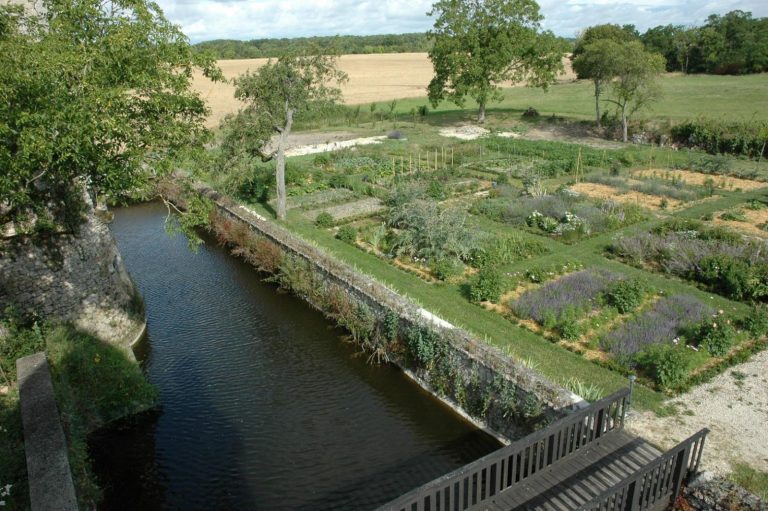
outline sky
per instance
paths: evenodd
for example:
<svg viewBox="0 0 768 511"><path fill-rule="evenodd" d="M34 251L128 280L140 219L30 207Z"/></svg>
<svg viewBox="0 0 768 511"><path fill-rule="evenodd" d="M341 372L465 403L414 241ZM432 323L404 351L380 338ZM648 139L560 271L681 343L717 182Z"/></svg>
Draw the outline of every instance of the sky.
<svg viewBox="0 0 768 511"><path fill-rule="evenodd" d="M159 4L169 19L180 26L193 43L215 39L249 39L329 35L359 35L422 32L431 28L432 22L427 14L434 0L158 0ZM754 17L768 17L768 0L539 0L541 12L544 16L543 27L560 36L575 37L580 30L589 26L603 23L634 24L642 32L653 26L670 24L681 25L700 25L712 13L723 14L736 9L752 12Z"/></svg>

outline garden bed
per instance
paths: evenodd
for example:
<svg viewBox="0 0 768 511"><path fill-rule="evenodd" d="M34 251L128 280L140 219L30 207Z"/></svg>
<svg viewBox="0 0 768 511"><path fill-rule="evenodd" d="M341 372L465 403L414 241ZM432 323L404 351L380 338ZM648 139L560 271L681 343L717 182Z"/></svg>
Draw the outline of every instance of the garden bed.
<svg viewBox="0 0 768 511"><path fill-rule="evenodd" d="M314 222L321 213L326 213L330 214L336 223L343 222L375 215L385 210L386 206L378 198L372 197L362 199L337 205L319 209L314 209L306 212L304 216Z"/></svg>
<svg viewBox="0 0 768 511"><path fill-rule="evenodd" d="M613 200L626 204L634 204L647 209L656 210L662 209L663 201L666 200L666 209L674 210L680 208L684 203L680 201L633 191L626 191L610 186L602 184L582 182L571 185L569 188L575 192L586 195L591 198L606 200Z"/></svg>
<svg viewBox="0 0 768 511"><path fill-rule="evenodd" d="M649 169L640 171L633 172L633 176L642 177L656 177L662 179L669 180L676 179L691 185L704 186L710 182L717 188L725 190L732 190L750 191L763 188L768 187L768 183L757 181L713 174L709 174L687 170L671 169Z"/></svg>

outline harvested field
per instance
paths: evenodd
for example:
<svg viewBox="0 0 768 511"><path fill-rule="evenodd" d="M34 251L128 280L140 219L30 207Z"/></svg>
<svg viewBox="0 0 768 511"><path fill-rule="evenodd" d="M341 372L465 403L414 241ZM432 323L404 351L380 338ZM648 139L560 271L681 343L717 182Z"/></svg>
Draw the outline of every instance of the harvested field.
<svg viewBox="0 0 768 511"><path fill-rule="evenodd" d="M596 183L578 183L569 187L574 191L585 195L592 198L603 199L609 199L624 203L634 203L650 209L660 209L661 202L665 198L633 191L624 192L613 187ZM668 209L674 209L682 205L684 202L675 199L667 198Z"/></svg>
<svg viewBox="0 0 768 511"><path fill-rule="evenodd" d="M330 213L336 222L370 215L383 211L386 207L379 199L371 197L334 206L309 211L304 215L309 219L314 221L319 214L325 212Z"/></svg>
<svg viewBox="0 0 768 511"><path fill-rule="evenodd" d="M639 171L632 174L641 177L656 177L663 178L666 176L675 177L687 184L698 185L703 185L707 179L712 179L717 187L722 189L731 190L740 189L744 191L748 191L768 187L768 183L726 176L716 175L712 175L698 172L683 170L652 169Z"/></svg>
<svg viewBox="0 0 768 511"><path fill-rule="evenodd" d="M350 80L342 88L344 102L348 104L357 104L388 101L405 98L426 96L426 88L433 75L433 69L426 53L402 53L396 54L343 55L339 61L339 68L348 74ZM212 111L207 123L209 127L216 126L227 114L235 113L243 104L234 99L235 86L231 83L212 83L199 72L195 72L193 79L193 89L198 91L207 102ZM255 71L269 59L241 59L239 60L221 60L217 62L225 77L230 80L248 71ZM574 80L575 76L570 67L570 61L566 56L563 60L566 71L558 80L565 82ZM514 85L506 82L505 86Z"/></svg>

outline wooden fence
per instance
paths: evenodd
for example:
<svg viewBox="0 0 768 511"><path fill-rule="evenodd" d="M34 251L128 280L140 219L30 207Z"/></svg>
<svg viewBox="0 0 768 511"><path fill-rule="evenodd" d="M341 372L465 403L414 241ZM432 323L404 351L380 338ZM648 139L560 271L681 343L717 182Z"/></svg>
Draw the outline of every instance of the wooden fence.
<svg viewBox="0 0 768 511"><path fill-rule="evenodd" d="M705 428L679 444L654 461L643 467L621 482L581 507L578 511L629 511L660 510L668 508L678 493L684 479L697 472L706 436L710 430Z"/></svg>
<svg viewBox="0 0 768 511"><path fill-rule="evenodd" d="M630 389L623 389L606 398L561 419L543 429L410 492L383 506L379 510L406 511L447 510L464 511L523 481L544 469L570 455L612 430L622 428Z"/></svg>

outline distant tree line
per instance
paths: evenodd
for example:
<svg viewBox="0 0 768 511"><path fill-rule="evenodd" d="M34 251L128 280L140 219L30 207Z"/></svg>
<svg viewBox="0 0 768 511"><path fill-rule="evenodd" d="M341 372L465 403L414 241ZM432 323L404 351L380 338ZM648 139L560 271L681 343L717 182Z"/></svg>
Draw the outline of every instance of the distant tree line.
<svg viewBox="0 0 768 511"><path fill-rule="evenodd" d="M768 18L753 18L750 12L735 10L721 16L714 14L709 16L706 23L700 27L688 28L674 25L658 26L648 30L640 37L647 48L665 56L668 70L690 73L739 74L758 73L768 71Z"/></svg>
<svg viewBox="0 0 768 511"><path fill-rule="evenodd" d="M768 18L753 18L750 12L735 10L722 16L714 14L709 16L705 24L699 27L687 27L680 25L655 26L641 35L633 25L600 25L586 29L576 43L574 49L574 57L583 52L585 46L599 39L609 39L622 44L640 40L648 51L662 55L666 60L666 70L688 73L735 74L759 73L768 71ZM578 73L580 78L586 78L582 73Z"/></svg>
<svg viewBox="0 0 768 511"><path fill-rule="evenodd" d="M367 36L353 36L349 35L274 39L256 39L248 41L230 40L216 40L199 43L194 47L200 50L207 50L212 52L217 59L271 58L289 54L301 53L309 47L313 47L324 53L354 54L428 52L432 46L432 42L426 33L407 33L403 34L371 35Z"/></svg>

